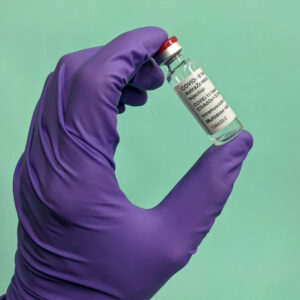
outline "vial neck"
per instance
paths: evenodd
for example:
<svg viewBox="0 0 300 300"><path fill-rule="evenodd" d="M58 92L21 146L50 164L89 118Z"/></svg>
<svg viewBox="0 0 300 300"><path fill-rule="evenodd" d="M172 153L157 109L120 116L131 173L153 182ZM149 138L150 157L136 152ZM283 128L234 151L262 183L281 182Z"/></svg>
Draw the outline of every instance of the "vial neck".
<svg viewBox="0 0 300 300"><path fill-rule="evenodd" d="M184 61L185 60L181 54L178 54L176 55L166 62L165 65L167 68L169 72L174 72L174 70L180 66Z"/></svg>

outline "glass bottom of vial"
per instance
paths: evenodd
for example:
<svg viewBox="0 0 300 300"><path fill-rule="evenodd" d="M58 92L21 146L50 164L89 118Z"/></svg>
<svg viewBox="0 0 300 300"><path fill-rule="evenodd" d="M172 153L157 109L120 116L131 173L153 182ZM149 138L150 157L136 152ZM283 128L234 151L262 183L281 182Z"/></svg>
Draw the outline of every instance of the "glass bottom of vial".
<svg viewBox="0 0 300 300"><path fill-rule="evenodd" d="M225 127L216 133L212 135L209 135L209 137L213 142L217 146L225 144L233 139L241 132L243 128L241 123L240 122L236 117L234 120Z"/></svg>

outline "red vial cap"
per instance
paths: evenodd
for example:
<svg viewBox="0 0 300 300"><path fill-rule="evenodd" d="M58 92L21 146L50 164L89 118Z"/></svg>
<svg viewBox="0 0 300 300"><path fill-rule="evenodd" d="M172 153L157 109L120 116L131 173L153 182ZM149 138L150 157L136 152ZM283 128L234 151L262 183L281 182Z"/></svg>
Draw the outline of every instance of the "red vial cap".
<svg viewBox="0 0 300 300"><path fill-rule="evenodd" d="M178 41L178 40L176 36L172 36L172 37L165 41L161 46L157 53L157 54L161 54L163 52L169 47L173 44Z"/></svg>

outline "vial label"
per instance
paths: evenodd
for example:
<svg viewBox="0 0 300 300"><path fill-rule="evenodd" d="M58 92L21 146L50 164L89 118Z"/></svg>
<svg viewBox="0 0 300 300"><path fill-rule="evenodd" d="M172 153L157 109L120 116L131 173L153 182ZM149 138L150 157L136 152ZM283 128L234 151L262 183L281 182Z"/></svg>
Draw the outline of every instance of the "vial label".
<svg viewBox="0 0 300 300"><path fill-rule="evenodd" d="M228 125L236 116L232 109L228 106L226 102L208 78L201 68L199 68L194 72L174 87L174 89L178 95L200 123L206 132L210 135L214 134Z"/></svg>

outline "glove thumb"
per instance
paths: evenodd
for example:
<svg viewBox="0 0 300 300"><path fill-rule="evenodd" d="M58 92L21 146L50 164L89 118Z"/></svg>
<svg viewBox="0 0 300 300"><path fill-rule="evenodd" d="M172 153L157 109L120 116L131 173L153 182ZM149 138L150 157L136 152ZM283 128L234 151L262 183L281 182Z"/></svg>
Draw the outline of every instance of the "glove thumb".
<svg viewBox="0 0 300 300"><path fill-rule="evenodd" d="M173 238L174 248L180 248L184 247L182 255L190 255L196 252L198 246L213 224L216 217L220 214L233 187L234 183L238 176L243 162L253 143L252 137L248 132L244 130L233 140L222 146L211 146L176 185L160 204L153 209L164 221Z"/></svg>

